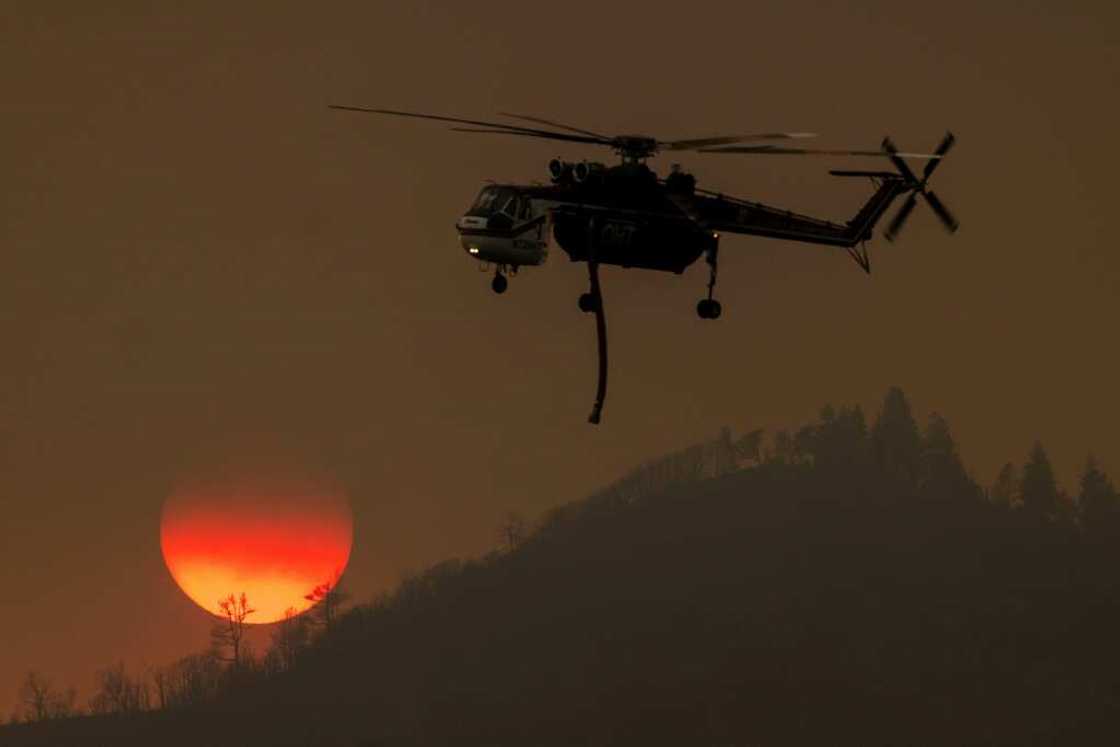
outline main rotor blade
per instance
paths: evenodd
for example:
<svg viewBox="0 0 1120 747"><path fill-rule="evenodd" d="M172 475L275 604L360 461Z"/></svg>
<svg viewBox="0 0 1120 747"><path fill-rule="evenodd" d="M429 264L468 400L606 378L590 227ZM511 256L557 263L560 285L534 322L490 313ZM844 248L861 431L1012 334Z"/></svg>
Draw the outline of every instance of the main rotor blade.
<svg viewBox="0 0 1120 747"><path fill-rule="evenodd" d="M894 172L886 171L843 170L830 170L829 172L831 175L843 177L867 177L879 179L898 179L898 174Z"/></svg>
<svg viewBox="0 0 1120 747"><path fill-rule="evenodd" d="M540 118L524 115L505 112L498 112L499 115L503 116L551 126L561 129L606 140L610 140L610 137L594 132L574 127L560 123Z"/></svg>
<svg viewBox="0 0 1120 747"><path fill-rule="evenodd" d="M609 144L595 138L559 133L550 133L544 134L540 131L526 130L513 130L472 128L452 127L451 130L459 132L500 134L525 136L564 141L594 144Z"/></svg>
<svg viewBox="0 0 1120 747"><path fill-rule="evenodd" d="M859 156L897 158L935 159L940 157L933 154L887 152L879 150L853 150L784 148L775 146L763 145L761 146L741 146L721 148L698 149L703 153L771 154L818 155Z"/></svg>
<svg viewBox="0 0 1120 747"><path fill-rule="evenodd" d="M932 191L927 191L922 193L929 205L942 221L946 228L951 233L957 232L960 224L948 209Z"/></svg>
<svg viewBox="0 0 1120 747"><path fill-rule="evenodd" d="M777 140L810 138L817 137L816 133L802 132L777 132L773 133L763 133L747 134L667 141L658 141L658 147L664 150L688 150L758 140Z"/></svg>
<svg viewBox="0 0 1120 747"><path fill-rule="evenodd" d="M530 133L542 136L555 136L561 134L548 131L511 125L503 123L474 120L411 112L332 104L327 106L333 109L366 113L372 113L414 118L418 118L446 122L507 130L514 132ZM610 139L601 139L594 141L607 145L611 144Z"/></svg>
<svg viewBox="0 0 1120 747"><path fill-rule="evenodd" d="M916 205L917 198L915 193L911 192L908 198L893 219L885 233L885 237L889 240L893 242L898 235L906 221Z"/></svg>
<svg viewBox="0 0 1120 747"><path fill-rule="evenodd" d="M955 137L952 132L947 132L945 136L935 151L935 154L941 157L945 156L955 143ZM923 175L923 181L926 181L936 168L940 161L940 160L930 161L926 166Z"/></svg>

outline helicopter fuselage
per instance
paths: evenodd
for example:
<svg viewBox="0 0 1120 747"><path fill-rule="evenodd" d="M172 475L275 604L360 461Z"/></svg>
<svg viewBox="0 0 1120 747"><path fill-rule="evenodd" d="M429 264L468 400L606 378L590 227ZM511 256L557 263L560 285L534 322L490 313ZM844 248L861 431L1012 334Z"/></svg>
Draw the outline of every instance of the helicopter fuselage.
<svg viewBox="0 0 1120 747"><path fill-rule="evenodd" d="M485 186L470 210L456 222L462 248L478 260L512 268L544 263L550 236L571 260L680 273L718 243L718 233L701 227L668 198L666 186L645 165L632 163L608 169L599 164L566 164L556 161L552 185L496 184Z"/></svg>

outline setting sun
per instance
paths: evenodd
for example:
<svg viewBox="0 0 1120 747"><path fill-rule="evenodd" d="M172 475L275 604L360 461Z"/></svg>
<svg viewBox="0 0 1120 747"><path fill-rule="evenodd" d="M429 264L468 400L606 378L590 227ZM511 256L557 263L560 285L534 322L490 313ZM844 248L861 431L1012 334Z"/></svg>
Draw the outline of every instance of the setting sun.
<svg viewBox="0 0 1120 747"><path fill-rule="evenodd" d="M341 494L305 484L257 485L200 486L175 492L164 504L161 522L161 547L169 572L186 595L209 612L220 615L219 600L245 592L254 611L247 622L266 623L282 619L289 608L301 613L313 605L305 597L318 585L334 582L347 566L352 542L352 517L347 500Z"/></svg>

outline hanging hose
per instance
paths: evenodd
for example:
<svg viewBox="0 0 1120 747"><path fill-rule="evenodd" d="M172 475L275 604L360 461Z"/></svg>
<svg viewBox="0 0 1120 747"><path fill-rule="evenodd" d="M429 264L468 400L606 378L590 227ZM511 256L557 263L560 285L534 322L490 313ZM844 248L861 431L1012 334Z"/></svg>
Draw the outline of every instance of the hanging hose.
<svg viewBox="0 0 1120 747"><path fill-rule="evenodd" d="M594 214L588 218L588 250L587 259L590 287L587 297L591 308L585 308L581 298L581 307L586 311L594 311L596 318L599 368L596 398L589 419L590 424L596 424L600 422L606 394L607 380L607 347L605 313L598 274L598 263L596 255L596 220Z"/></svg>
<svg viewBox="0 0 1120 747"><path fill-rule="evenodd" d="M600 423L602 409L605 401L607 382L607 349L606 326L603 301L598 278L598 263L589 257L588 265L590 284L590 293L593 300L597 331L599 368L596 398L592 411L589 417L589 423L596 424Z"/></svg>

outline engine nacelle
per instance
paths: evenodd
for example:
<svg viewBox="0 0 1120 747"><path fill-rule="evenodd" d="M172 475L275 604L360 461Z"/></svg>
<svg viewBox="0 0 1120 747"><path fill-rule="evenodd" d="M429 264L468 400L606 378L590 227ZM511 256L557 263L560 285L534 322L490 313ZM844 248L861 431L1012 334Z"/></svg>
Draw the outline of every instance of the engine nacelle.
<svg viewBox="0 0 1120 747"><path fill-rule="evenodd" d="M560 183L571 178L572 164L554 158L550 161L548 166L551 178L554 183Z"/></svg>
<svg viewBox="0 0 1120 747"><path fill-rule="evenodd" d="M572 164L572 180L578 184L584 184L601 178L604 171L604 166L598 163L583 161Z"/></svg>
<svg viewBox="0 0 1120 747"><path fill-rule="evenodd" d="M605 172L605 166L600 163L584 161L572 163L563 161L559 159L554 159L549 162L549 173L554 184L583 184L600 179Z"/></svg>

